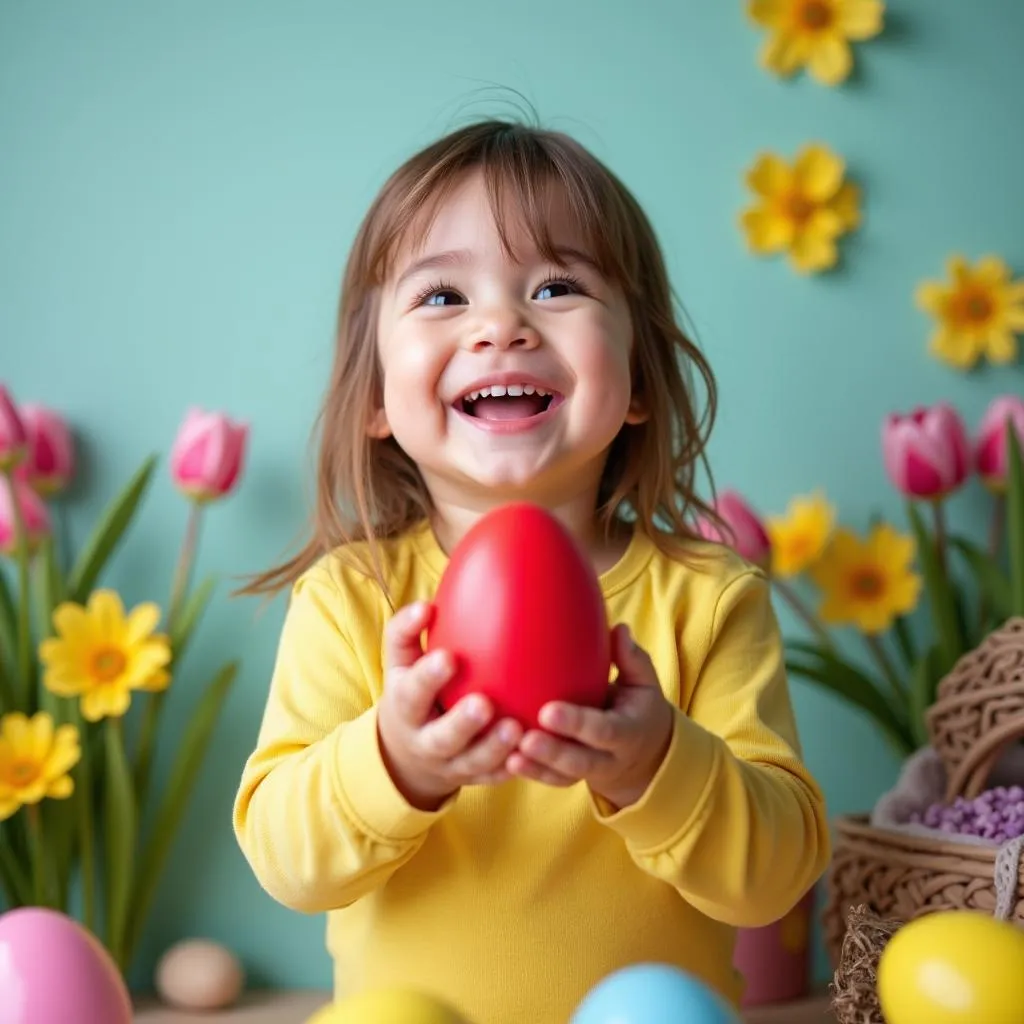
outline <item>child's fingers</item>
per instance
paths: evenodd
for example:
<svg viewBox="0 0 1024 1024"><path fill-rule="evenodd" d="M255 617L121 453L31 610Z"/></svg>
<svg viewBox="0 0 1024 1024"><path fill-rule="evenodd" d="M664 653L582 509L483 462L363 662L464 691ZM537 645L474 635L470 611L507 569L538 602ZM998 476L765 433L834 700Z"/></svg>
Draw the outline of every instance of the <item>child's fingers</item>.
<svg viewBox="0 0 1024 1024"><path fill-rule="evenodd" d="M559 702L552 702L541 707L538 718L540 725L546 730L559 736L574 740L587 747L603 751L613 751L622 745L627 724L621 715L604 710Z"/></svg>
<svg viewBox="0 0 1024 1024"><path fill-rule="evenodd" d="M420 658L414 665L393 674L391 698L401 717L410 728L419 729L432 718L439 691L451 677L454 667L453 659L448 652L438 650Z"/></svg>
<svg viewBox="0 0 1024 1024"><path fill-rule="evenodd" d="M545 768L562 776L574 779L586 778L609 764L612 758L607 752L591 748L572 741L559 738L538 730L527 732L519 746L520 752L529 759Z"/></svg>
<svg viewBox="0 0 1024 1024"><path fill-rule="evenodd" d="M486 735L470 746L462 753L453 758L450 768L458 776L472 779L481 778L488 778L497 773L502 773L505 762L520 740L523 733L522 727L513 719L505 719L488 731Z"/></svg>
<svg viewBox="0 0 1024 1024"><path fill-rule="evenodd" d="M423 655L421 635L428 624L431 613L431 606L425 602L416 602L398 610L385 626L384 633L384 654L385 670L411 667Z"/></svg>
<svg viewBox="0 0 1024 1024"><path fill-rule="evenodd" d="M517 751L511 754L507 762L507 767L511 775L526 778L552 786L564 788L573 785L580 780L564 775L544 765L539 763Z"/></svg>
<svg viewBox="0 0 1024 1024"><path fill-rule="evenodd" d="M422 755L432 760L449 761L463 752L494 716L489 700L479 695L471 694L460 701L446 713L427 722L418 731L416 743ZM428 707L432 706L432 699Z"/></svg>

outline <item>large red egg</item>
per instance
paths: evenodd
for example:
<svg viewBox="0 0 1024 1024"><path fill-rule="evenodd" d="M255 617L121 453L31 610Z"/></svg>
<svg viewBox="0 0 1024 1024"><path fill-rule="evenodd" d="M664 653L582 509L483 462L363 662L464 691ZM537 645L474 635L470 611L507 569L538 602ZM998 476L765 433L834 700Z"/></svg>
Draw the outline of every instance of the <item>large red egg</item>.
<svg viewBox="0 0 1024 1024"><path fill-rule="evenodd" d="M552 699L600 708L606 700L610 673L610 636L603 596L591 564L569 531L550 513L532 504L514 503L487 514L470 529L453 552L434 599L435 615L428 633L427 650L446 649L456 657L456 673L438 697L445 709L470 692L484 694L494 703L498 717L515 717L525 728L536 728L538 710Z"/></svg>

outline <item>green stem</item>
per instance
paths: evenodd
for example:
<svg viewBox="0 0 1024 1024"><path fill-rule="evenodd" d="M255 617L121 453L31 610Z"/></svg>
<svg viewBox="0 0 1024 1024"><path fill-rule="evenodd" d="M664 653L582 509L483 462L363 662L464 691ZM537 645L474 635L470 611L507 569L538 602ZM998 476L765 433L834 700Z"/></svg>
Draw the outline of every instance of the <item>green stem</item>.
<svg viewBox="0 0 1024 1024"><path fill-rule="evenodd" d="M992 512L989 526L988 543L988 552L995 561L1001 548L1005 525L1006 500L1004 494L994 494ZM979 634L983 633L988 619L989 611L986 595L982 593L979 598L978 613L978 628Z"/></svg>
<svg viewBox="0 0 1024 1024"><path fill-rule="evenodd" d="M942 499L931 501L935 533L934 539L937 561L940 569L948 581L947 540L947 531L945 507L945 503Z"/></svg>
<svg viewBox="0 0 1024 1024"><path fill-rule="evenodd" d="M775 588L795 613L818 638L827 649L831 651L835 650L834 642L822 623L790 585L777 578L773 578L772 582Z"/></svg>
<svg viewBox="0 0 1024 1024"><path fill-rule="evenodd" d="M40 810L37 804L27 805L28 828L33 868L33 885L34 899L37 906L44 907L49 906L48 895L49 882L46 861L46 855Z"/></svg>
<svg viewBox="0 0 1024 1024"><path fill-rule="evenodd" d="M26 873L9 845L4 839L0 839L0 867L10 884L11 892L8 894L12 901L12 906L8 909L13 909L19 905L28 905L33 902L32 893L32 881Z"/></svg>
<svg viewBox="0 0 1024 1024"><path fill-rule="evenodd" d="M83 918L86 928L96 934L95 859L93 809L93 785L91 755L87 737L83 735L81 739L81 756L79 764L78 818L80 847L80 864L83 904ZM78 725L81 733L82 729L80 713Z"/></svg>
<svg viewBox="0 0 1024 1024"><path fill-rule="evenodd" d="M863 634L864 640L869 652L884 676L899 706L906 706L907 695L893 663L880 640L875 634Z"/></svg>
<svg viewBox="0 0 1024 1024"><path fill-rule="evenodd" d="M185 600L198 546L201 506L193 501L190 508L182 543L173 577L169 601L168 632L172 633ZM140 810L144 807L150 783L156 744L156 735L166 691L149 695L141 726L135 775L136 805Z"/></svg>
<svg viewBox="0 0 1024 1024"><path fill-rule="evenodd" d="M17 495L13 473L8 469L4 474L9 491L15 534L19 592L17 624L17 656L18 672L21 691L18 696L24 709L31 709L33 656L31 636L30 559L27 528Z"/></svg>

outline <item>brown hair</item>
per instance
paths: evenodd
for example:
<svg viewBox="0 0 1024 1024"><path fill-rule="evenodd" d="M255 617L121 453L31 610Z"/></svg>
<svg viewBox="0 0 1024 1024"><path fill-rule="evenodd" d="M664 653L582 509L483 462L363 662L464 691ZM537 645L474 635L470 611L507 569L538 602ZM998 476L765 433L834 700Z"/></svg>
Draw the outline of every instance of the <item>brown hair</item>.
<svg viewBox="0 0 1024 1024"><path fill-rule="evenodd" d="M634 333L634 386L649 417L642 425L624 425L610 448L595 512L607 531L622 519L632 518L663 550L685 555L682 542L694 535L686 520L695 513L717 520L714 511L696 495L695 470L700 461L712 486L704 452L716 410L716 385L704 356L677 323L669 280L655 232L635 198L610 170L568 135L506 121L486 120L452 132L411 157L385 183L358 229L343 278L332 376L318 420L319 440L316 502L310 539L294 558L252 578L242 593L272 593L288 585L327 552L354 541L369 541L369 572L386 591L377 541L400 534L432 512L430 499L417 467L392 438L373 439L366 432L383 390L376 341L378 294L411 230L421 230L467 173L478 172L483 178L504 246L511 251L505 227L509 205L520 213L535 245L544 257L559 262L544 216L546 189L557 188L601 272L622 289L629 305ZM700 376L707 397L703 415L697 415L692 375Z"/></svg>

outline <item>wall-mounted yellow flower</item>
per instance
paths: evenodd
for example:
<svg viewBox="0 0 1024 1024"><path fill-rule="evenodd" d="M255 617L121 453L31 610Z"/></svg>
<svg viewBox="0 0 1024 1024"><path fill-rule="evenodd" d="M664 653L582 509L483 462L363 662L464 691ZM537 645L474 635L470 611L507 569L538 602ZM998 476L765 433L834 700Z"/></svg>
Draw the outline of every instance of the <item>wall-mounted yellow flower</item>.
<svg viewBox="0 0 1024 1024"><path fill-rule="evenodd" d="M760 55L761 66L778 75L788 76L805 67L813 78L826 86L836 86L848 77L853 65L850 41L865 41L881 32L883 25L884 3L879 0L748 0L747 11L750 18L758 25L770 31Z"/></svg>
<svg viewBox="0 0 1024 1024"><path fill-rule="evenodd" d="M1009 363L1017 359L1018 347L1015 334L1024 331L1024 280L1012 280L1010 270L1004 261L995 256L984 256L972 267L961 254L953 254L948 261L949 284L928 280L918 287L915 297L919 307L936 318L937 326L929 341L930 352L936 357L958 369L969 369L983 356L996 365Z"/></svg>
<svg viewBox="0 0 1024 1024"><path fill-rule="evenodd" d="M810 573L824 596L818 613L826 623L837 625L853 625L865 634L876 634L888 629L896 617L911 612L917 604L923 580L910 568L916 551L912 537L900 534L887 524L878 524L863 541L847 528L837 530L826 552Z"/></svg>
<svg viewBox="0 0 1024 1024"><path fill-rule="evenodd" d="M796 576L815 564L821 557L830 540L835 519L834 509L821 492L807 496L797 497L791 500L783 516L767 517L766 527L772 542L772 573L781 578Z"/></svg>
<svg viewBox="0 0 1024 1024"><path fill-rule="evenodd" d="M160 618L160 609L154 603L142 603L126 616L120 597L114 591L98 590L90 596L87 608L69 601L59 605L52 618L58 636L42 641L39 654L45 668L43 682L50 691L60 696L81 698L82 715L89 721L122 716L129 708L132 690L161 690L169 684L170 645L167 637L154 633Z"/></svg>
<svg viewBox="0 0 1024 1024"><path fill-rule="evenodd" d="M47 712L38 712L31 718L20 712L9 712L0 719L0 821L10 817L23 806L35 804L46 798L60 799L69 797L74 789L74 783L68 772L80 761L81 751L78 732L74 725L61 725L55 729L52 717Z"/></svg>
<svg viewBox="0 0 1024 1024"><path fill-rule="evenodd" d="M798 152L792 164L774 153L761 154L746 174L746 183L756 196L756 203L742 212L740 220L750 250L760 256L787 251L792 264L799 273L813 273L833 267L838 260L837 239L860 225L859 188L844 179L846 171L844 160L824 145L810 143Z"/></svg>

